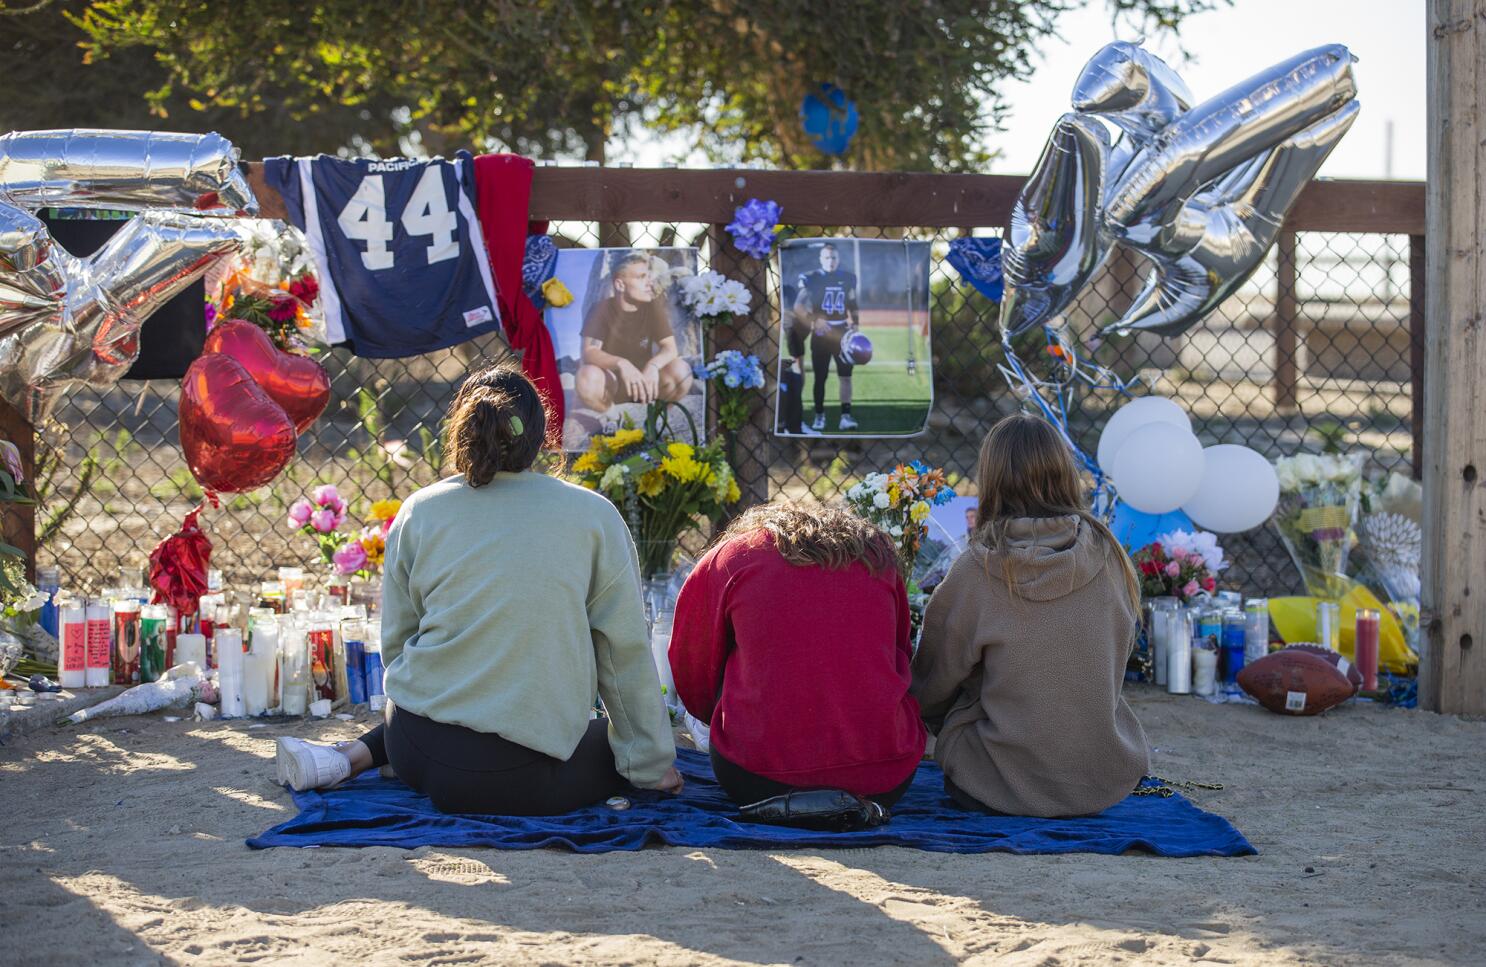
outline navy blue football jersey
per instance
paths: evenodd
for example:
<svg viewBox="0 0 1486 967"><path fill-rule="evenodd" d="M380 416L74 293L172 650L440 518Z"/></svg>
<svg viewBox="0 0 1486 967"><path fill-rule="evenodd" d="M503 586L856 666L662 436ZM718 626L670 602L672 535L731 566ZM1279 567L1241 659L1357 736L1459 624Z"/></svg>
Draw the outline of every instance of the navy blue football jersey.
<svg viewBox="0 0 1486 967"><path fill-rule="evenodd" d="M857 281L855 274L838 269L828 272L822 268L799 276L798 287L808 293L810 305L832 326L842 326L848 322L848 307L855 307Z"/></svg>
<svg viewBox="0 0 1486 967"><path fill-rule="evenodd" d="M311 158L272 157L264 162L266 182L281 193L292 222L305 233L320 273L321 297L330 342L346 342L357 355L374 358L403 357L445 348L498 328L500 321L495 285L475 209L472 157L461 151L454 160L348 160L322 155Z"/></svg>

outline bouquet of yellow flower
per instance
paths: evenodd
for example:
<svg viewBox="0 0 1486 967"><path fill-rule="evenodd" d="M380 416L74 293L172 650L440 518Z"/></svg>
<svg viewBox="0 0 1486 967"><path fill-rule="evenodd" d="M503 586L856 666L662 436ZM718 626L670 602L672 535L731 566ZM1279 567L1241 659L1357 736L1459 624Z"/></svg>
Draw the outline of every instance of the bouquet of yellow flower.
<svg viewBox="0 0 1486 967"><path fill-rule="evenodd" d="M688 531L700 529L702 519L713 523L720 518L726 505L738 501L741 492L718 439L699 447L671 438L661 432L653 410L644 428L625 426L608 435L595 435L590 439L588 449L571 464L569 475L577 484L605 495L625 516L639 552L642 573L646 578L668 571L678 539Z"/></svg>

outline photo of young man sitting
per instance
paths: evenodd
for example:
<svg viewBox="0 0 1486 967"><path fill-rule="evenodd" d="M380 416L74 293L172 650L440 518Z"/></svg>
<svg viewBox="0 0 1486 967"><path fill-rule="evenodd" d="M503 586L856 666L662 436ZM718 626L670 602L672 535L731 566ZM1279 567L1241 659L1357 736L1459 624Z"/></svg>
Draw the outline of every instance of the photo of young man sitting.
<svg viewBox="0 0 1486 967"><path fill-rule="evenodd" d="M665 299L657 292L648 257L638 251L623 256L610 272L612 294L594 304L584 320L582 331L582 363L576 374L574 391L584 406L601 413L620 403L649 403L658 400L679 401L689 392L694 378L690 365L680 355Z"/></svg>

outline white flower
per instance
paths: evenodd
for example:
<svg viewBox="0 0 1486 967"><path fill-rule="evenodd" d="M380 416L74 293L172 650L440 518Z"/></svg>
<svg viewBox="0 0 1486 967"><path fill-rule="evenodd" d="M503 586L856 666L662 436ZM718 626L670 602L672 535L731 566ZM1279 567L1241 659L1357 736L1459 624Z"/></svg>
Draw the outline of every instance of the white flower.
<svg viewBox="0 0 1486 967"><path fill-rule="evenodd" d="M1299 480L1295 470L1293 458L1283 458L1275 462L1275 469L1281 491L1289 493L1298 490Z"/></svg>
<svg viewBox="0 0 1486 967"><path fill-rule="evenodd" d="M1156 538L1168 552L1179 550L1188 555L1195 554L1201 557L1209 571L1215 574L1226 568L1228 564L1215 534L1203 531L1191 532L1179 530L1160 535Z"/></svg>
<svg viewBox="0 0 1486 967"><path fill-rule="evenodd" d="M620 464L614 464L607 468L600 480L600 489L608 489L622 484L623 478L627 471L624 465Z"/></svg>
<svg viewBox="0 0 1486 967"><path fill-rule="evenodd" d="M879 491L875 493L872 499L873 506L879 509L887 509L890 505L890 497L884 492Z"/></svg>
<svg viewBox="0 0 1486 967"><path fill-rule="evenodd" d="M895 538L899 538L903 536L903 529L900 525L895 525L889 529L890 535Z"/></svg>

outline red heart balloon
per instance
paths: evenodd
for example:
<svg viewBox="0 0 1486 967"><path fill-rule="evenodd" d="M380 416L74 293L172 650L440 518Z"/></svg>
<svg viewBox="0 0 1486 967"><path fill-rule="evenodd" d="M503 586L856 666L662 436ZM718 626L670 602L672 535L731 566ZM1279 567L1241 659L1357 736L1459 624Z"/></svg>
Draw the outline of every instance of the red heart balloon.
<svg viewBox="0 0 1486 967"><path fill-rule="evenodd" d="M249 322L231 320L219 324L206 336L203 353L223 353L237 360L290 417L299 433L303 433L325 409L330 399L331 386L327 371L312 359L283 352L277 348L263 330Z"/></svg>
<svg viewBox="0 0 1486 967"><path fill-rule="evenodd" d="M183 381L179 409L180 439L189 469L204 488L219 492L247 491L260 487L274 479L294 456L297 437L294 424L282 408L234 358L221 353L206 353L192 362Z"/></svg>

